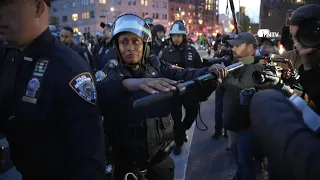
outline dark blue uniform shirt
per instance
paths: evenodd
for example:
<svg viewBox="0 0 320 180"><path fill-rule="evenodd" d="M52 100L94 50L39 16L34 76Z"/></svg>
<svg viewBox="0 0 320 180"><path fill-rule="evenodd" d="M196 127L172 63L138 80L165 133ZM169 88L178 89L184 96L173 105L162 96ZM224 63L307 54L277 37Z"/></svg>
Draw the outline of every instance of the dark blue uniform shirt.
<svg viewBox="0 0 320 180"><path fill-rule="evenodd" d="M104 176L104 137L101 120L96 102L97 98L94 81L90 67L79 55L52 36L48 28L25 49L21 53L17 50L8 50L4 59L0 64L0 122L2 122L1 130L4 131L10 146L11 157L18 171L27 179L65 180L69 179L86 180L101 180Z"/></svg>

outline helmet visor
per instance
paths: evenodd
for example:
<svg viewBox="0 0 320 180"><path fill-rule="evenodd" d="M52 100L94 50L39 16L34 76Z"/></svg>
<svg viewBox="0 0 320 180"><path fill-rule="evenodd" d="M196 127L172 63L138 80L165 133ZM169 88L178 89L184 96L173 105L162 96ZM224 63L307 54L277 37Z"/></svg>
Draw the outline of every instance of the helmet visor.
<svg viewBox="0 0 320 180"><path fill-rule="evenodd" d="M137 16L132 14L129 14L121 16L114 22L113 28L111 33L112 37L113 38L121 33L126 32L130 32L135 34L141 38L145 42L151 42L151 32L149 27L145 22L144 20Z"/></svg>

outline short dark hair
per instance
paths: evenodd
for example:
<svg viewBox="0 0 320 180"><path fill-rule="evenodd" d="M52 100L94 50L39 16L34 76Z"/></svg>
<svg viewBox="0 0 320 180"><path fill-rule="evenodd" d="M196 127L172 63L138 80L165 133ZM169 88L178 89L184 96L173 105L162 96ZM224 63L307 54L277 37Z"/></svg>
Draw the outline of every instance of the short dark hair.
<svg viewBox="0 0 320 180"><path fill-rule="evenodd" d="M74 33L73 29L69 26L65 26L64 28L63 26L63 30L65 30L71 32L73 35Z"/></svg>
<svg viewBox="0 0 320 180"><path fill-rule="evenodd" d="M51 7L51 0L44 0L44 1L48 7Z"/></svg>

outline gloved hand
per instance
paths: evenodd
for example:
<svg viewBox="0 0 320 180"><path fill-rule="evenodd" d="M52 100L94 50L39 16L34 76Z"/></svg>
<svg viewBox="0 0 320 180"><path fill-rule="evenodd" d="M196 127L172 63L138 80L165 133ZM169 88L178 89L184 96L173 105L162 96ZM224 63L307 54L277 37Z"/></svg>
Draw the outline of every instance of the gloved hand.
<svg viewBox="0 0 320 180"><path fill-rule="evenodd" d="M256 88L257 87L261 89L275 89L280 91L286 94L286 95L290 95L294 92L293 91L290 87L290 86L285 85L283 81L279 77L275 76L272 72L265 72L264 78L265 76L265 82L260 84L256 84Z"/></svg>

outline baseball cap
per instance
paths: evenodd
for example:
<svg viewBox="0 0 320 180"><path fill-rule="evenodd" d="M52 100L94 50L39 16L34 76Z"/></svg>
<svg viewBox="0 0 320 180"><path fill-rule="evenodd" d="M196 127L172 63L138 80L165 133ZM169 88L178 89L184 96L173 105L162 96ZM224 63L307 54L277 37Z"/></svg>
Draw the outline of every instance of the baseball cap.
<svg viewBox="0 0 320 180"><path fill-rule="evenodd" d="M252 44L256 47L258 46L258 42L257 40L252 33L247 32L243 32L235 35L234 36L231 40L227 40L227 41L230 45L235 46L245 43L248 44Z"/></svg>

